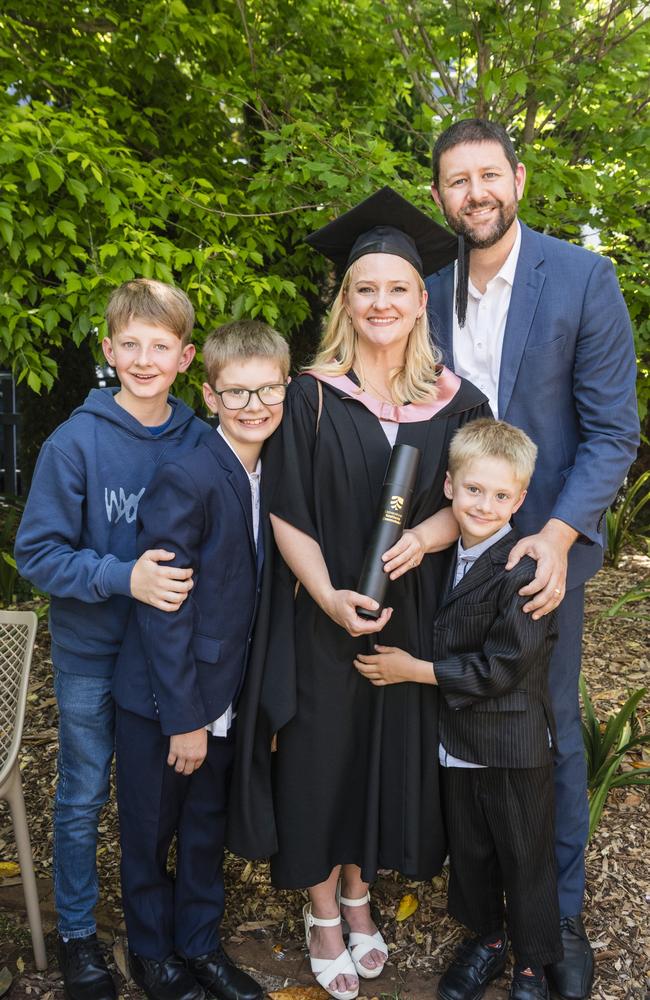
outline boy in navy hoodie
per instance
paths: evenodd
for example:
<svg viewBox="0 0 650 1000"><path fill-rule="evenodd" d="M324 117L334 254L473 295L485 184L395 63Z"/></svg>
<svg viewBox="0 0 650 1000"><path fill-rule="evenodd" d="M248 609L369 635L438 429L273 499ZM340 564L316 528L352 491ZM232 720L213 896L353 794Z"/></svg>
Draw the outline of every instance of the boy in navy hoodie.
<svg viewBox="0 0 650 1000"><path fill-rule="evenodd" d="M101 345L122 386L118 389L92 389L83 405L47 439L41 450L14 550L20 573L50 595L50 627L55 691L59 712L58 780L54 808L54 883L59 935L59 958L67 1000L115 1000L115 987L97 942L94 910L98 897L96 859L99 814L109 795L109 777L114 744L114 706L111 694L112 673L125 631L132 598L168 613L178 609L192 588L192 570L165 564L174 559L174 551L150 550L136 558L136 517L138 505L158 465L195 447L209 432L209 427L167 392L178 374L187 370L196 351L190 340L194 323L193 307L183 291L157 281L136 278L113 291L106 312L108 335Z"/></svg>

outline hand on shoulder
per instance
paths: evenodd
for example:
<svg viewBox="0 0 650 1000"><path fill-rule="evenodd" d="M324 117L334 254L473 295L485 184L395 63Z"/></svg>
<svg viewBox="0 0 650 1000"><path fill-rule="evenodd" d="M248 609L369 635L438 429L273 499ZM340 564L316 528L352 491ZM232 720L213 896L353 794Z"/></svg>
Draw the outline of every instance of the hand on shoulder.
<svg viewBox="0 0 650 1000"><path fill-rule="evenodd" d="M551 519L537 534L524 537L513 546L506 566L506 570L512 570L526 554L538 563L534 579L519 591L520 595L532 598L523 606L523 611L531 614L535 620L557 608L565 594L569 550L578 536L578 532L569 525L557 519Z"/></svg>

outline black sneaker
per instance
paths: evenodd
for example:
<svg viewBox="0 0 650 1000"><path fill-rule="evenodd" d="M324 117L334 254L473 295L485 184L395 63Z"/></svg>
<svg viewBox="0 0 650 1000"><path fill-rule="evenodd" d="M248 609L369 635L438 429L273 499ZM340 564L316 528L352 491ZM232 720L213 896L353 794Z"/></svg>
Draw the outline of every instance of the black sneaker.
<svg viewBox="0 0 650 1000"><path fill-rule="evenodd" d="M509 1000L549 1000L549 989L547 980L542 969L530 970L534 974L528 974L520 967L516 966L513 973L513 978L509 994Z"/></svg>
<svg viewBox="0 0 650 1000"><path fill-rule="evenodd" d="M59 935L58 942L58 955L59 967L63 976L65 1000L116 1000L117 993L114 981L108 969L96 936L93 934L83 938L73 938L66 941Z"/></svg>
<svg viewBox="0 0 650 1000"><path fill-rule="evenodd" d="M487 942L485 938L468 939L459 946L452 962L440 979L438 989L439 1000L480 1000L484 993L489 982L499 976L503 971L507 961L508 939L504 931L498 935L499 941L498 948Z"/></svg>

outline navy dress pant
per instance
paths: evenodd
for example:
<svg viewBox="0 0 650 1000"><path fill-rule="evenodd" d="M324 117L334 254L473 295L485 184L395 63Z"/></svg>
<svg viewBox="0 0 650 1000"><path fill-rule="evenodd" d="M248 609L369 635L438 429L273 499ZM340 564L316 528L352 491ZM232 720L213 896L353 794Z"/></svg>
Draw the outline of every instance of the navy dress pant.
<svg viewBox="0 0 650 1000"><path fill-rule="evenodd" d="M202 766L190 776L179 775L166 763L170 738L162 734L159 723L118 708L116 716L116 755L117 791L122 853L121 872L123 904L129 948L143 957L162 961L174 952L191 959L214 950L219 941L219 926L224 910L223 851L227 803L234 748L234 734L232 729L226 739L208 735L208 752ZM168 855L175 835L176 839L175 875L169 870Z"/></svg>
<svg viewBox="0 0 650 1000"><path fill-rule="evenodd" d="M569 590L556 612L559 635L551 660L548 680L549 694L556 722L557 736L554 777L555 789L555 835L560 917L577 915L582 910L585 881L584 855L588 834L589 821L586 765L580 718L578 683L581 664L581 652L584 611L584 585Z"/></svg>

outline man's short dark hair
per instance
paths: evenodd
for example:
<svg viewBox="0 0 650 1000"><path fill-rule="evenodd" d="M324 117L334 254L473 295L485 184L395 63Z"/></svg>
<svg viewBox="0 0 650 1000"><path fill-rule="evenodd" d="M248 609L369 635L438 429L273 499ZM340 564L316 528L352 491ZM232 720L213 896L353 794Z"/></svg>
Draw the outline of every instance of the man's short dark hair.
<svg viewBox="0 0 650 1000"><path fill-rule="evenodd" d="M458 121L445 130L438 138L434 146L432 157L433 178L434 184L438 186L440 160L443 153L460 144L467 143L497 142L502 148L507 159L512 168L514 173L519 162L511 140L504 127L498 123L476 118Z"/></svg>

